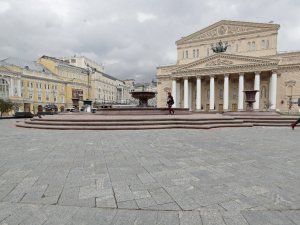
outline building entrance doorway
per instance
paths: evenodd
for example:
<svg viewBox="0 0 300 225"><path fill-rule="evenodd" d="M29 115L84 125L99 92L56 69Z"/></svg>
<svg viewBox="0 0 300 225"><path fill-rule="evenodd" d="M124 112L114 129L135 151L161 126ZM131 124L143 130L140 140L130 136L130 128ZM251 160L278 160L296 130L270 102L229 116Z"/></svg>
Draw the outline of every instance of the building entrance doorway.
<svg viewBox="0 0 300 225"><path fill-rule="evenodd" d="M238 104L234 103L232 105L232 111L235 112L237 111L237 105Z"/></svg>

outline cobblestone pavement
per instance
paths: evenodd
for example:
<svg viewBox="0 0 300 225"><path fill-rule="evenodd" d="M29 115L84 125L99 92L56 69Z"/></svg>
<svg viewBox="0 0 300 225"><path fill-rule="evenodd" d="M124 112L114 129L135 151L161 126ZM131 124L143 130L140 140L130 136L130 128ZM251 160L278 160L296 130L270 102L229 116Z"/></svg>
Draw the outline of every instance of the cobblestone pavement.
<svg viewBox="0 0 300 225"><path fill-rule="evenodd" d="M300 224L300 127L293 130L286 128L230 128L207 130L187 130L183 129L132 131L63 131L24 129L14 127L15 120L1 120L0 125L0 225L26 224L33 225L65 224L70 225L116 224L191 225L195 224L238 225L291 225Z"/></svg>

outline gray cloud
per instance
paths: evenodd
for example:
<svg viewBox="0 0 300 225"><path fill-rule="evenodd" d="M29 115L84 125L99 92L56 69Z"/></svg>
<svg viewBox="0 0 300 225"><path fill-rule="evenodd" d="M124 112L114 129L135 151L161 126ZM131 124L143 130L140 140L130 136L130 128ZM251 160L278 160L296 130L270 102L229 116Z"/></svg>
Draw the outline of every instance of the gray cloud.
<svg viewBox="0 0 300 225"><path fill-rule="evenodd" d="M176 48L175 41L184 36L188 35L223 19L259 22L266 22L273 21L281 25L278 41L278 50L283 51L299 50L300 21L299 16L300 2L296 0L280 0L276 1L264 0L243 1L239 0L211 0L207 1L193 0L109 0L27 0L0 0L0 7L0 58L6 58L11 56L34 60L43 55L58 56L84 55L104 65L107 73L121 79L134 78L138 81L149 81L155 77L157 66L176 62Z"/></svg>

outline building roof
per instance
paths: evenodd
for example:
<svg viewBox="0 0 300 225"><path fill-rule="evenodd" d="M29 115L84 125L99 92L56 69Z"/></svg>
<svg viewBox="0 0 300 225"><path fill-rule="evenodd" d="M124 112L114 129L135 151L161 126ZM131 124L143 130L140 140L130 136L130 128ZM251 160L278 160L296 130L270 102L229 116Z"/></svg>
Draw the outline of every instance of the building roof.
<svg viewBox="0 0 300 225"><path fill-rule="evenodd" d="M49 72L46 67L34 61L31 61L15 57L10 57L0 61L0 65L7 66L7 65L11 65L26 69L33 70L31 71L45 72L49 73Z"/></svg>

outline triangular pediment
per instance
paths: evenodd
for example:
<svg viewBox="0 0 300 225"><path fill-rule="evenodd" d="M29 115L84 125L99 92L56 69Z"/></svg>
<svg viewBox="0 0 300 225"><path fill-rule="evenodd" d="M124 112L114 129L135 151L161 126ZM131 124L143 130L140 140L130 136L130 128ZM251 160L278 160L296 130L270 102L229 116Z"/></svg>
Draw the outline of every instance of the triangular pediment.
<svg viewBox="0 0 300 225"><path fill-rule="evenodd" d="M185 72L189 71L202 70L200 69L206 70L216 68L240 67L246 66L265 65L278 65L279 60L271 59L267 59L263 58L246 56L234 55L223 53L219 53L196 61L188 64L182 65L178 68L173 71L175 73Z"/></svg>
<svg viewBox="0 0 300 225"><path fill-rule="evenodd" d="M280 26L278 24L266 23L255 23L247 22L233 21L223 20L192 34L188 36L184 37L176 42L177 46L179 44L183 44L192 42L205 40L210 39L220 39L225 38L229 36L232 36L246 34L254 32L262 32L272 30L278 30Z"/></svg>

